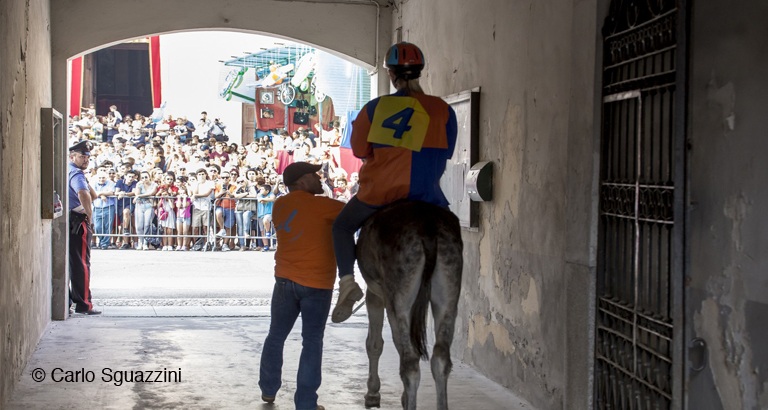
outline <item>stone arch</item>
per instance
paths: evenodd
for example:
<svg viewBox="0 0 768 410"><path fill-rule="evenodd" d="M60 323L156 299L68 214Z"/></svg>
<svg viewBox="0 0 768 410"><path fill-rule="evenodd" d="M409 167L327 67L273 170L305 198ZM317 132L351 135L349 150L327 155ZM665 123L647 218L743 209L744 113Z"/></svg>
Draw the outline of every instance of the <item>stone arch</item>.
<svg viewBox="0 0 768 410"><path fill-rule="evenodd" d="M66 59L130 39L152 35L188 31L234 31L272 36L308 44L375 71L388 45L391 31L391 13L375 0L316 1L252 0L230 0L226 2L212 2L205 0L166 0L162 2L130 2L119 0L60 0L51 3L51 38L53 105L61 112L66 112ZM387 76L379 76L379 92L386 92L388 88Z"/></svg>

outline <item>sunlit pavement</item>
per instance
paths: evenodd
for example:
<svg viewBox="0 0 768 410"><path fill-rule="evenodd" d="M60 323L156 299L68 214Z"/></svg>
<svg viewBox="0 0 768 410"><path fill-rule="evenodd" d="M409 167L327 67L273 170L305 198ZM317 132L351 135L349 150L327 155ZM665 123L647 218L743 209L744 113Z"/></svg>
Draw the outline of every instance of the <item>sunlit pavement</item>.
<svg viewBox="0 0 768 410"><path fill-rule="evenodd" d="M131 305L135 300L148 299L209 299L222 298L235 300L244 298L251 299L251 303L258 303L258 299L268 299L271 295L274 279L274 252L241 251L217 252L108 250L93 250L91 259L92 264L91 291L97 305L102 301L111 305Z"/></svg>

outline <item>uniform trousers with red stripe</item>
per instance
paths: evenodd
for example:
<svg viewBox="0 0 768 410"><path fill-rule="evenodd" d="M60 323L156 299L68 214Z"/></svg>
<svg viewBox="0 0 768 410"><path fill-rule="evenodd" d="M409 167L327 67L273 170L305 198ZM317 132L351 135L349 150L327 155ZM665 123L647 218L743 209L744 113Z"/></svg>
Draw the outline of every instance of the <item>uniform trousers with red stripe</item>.
<svg viewBox="0 0 768 410"><path fill-rule="evenodd" d="M71 304L75 304L75 312L86 312L94 308L91 301L90 284L90 249L93 233L85 215L75 212L70 212L69 256L70 274L70 298Z"/></svg>

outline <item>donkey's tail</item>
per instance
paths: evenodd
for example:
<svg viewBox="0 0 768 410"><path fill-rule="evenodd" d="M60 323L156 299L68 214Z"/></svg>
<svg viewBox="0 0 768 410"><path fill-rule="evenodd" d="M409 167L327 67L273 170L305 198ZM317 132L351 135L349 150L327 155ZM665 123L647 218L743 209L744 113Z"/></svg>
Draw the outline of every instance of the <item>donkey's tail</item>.
<svg viewBox="0 0 768 410"><path fill-rule="evenodd" d="M410 334L412 345L416 347L421 358L425 360L429 360L429 355L426 340L426 323L431 291L431 280L435 269L437 256L437 228L434 218L427 218L425 221L424 231L421 236L425 259L419 292L411 311L411 325Z"/></svg>

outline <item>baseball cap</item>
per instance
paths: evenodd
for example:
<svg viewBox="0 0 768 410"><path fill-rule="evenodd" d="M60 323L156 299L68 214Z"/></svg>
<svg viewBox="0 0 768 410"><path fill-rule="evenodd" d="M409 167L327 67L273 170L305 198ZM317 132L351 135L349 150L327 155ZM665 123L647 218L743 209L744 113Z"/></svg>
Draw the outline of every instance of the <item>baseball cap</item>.
<svg viewBox="0 0 768 410"><path fill-rule="evenodd" d="M316 173L321 169L321 165L314 165L310 163L306 162L296 162L291 164L286 167L283 173L283 180L285 184L289 186L295 184L298 179L307 174L312 173Z"/></svg>

